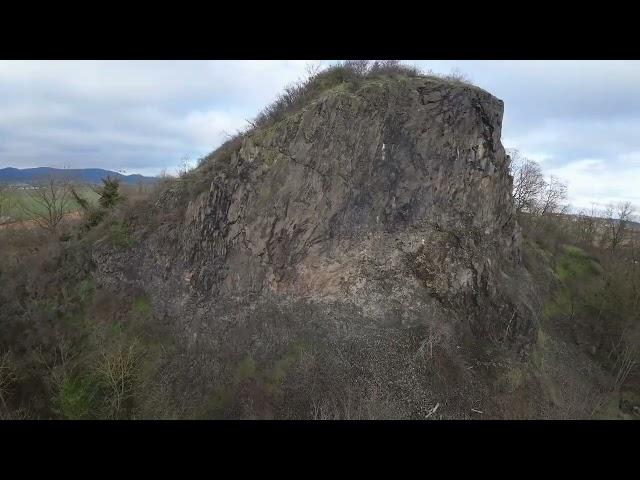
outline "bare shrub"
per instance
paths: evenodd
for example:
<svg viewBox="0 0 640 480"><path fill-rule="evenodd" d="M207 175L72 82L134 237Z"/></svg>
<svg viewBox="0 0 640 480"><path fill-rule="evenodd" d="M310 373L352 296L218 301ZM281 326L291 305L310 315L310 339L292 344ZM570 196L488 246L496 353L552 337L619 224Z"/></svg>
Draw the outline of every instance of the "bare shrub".
<svg viewBox="0 0 640 480"><path fill-rule="evenodd" d="M466 84L472 84L472 81L470 77L458 69L452 69L452 71L448 74L444 75L445 79Z"/></svg>
<svg viewBox="0 0 640 480"><path fill-rule="evenodd" d="M442 345L446 339L446 331L440 326L431 324L427 326L427 330L425 338L421 342L417 353L420 357L432 360L434 356L434 349Z"/></svg>
<svg viewBox="0 0 640 480"><path fill-rule="evenodd" d="M133 398L137 382L142 354L140 342L135 337L130 343L119 342L111 348L101 345L97 371L104 385L107 413L108 418L120 418L124 415L128 402Z"/></svg>
<svg viewBox="0 0 640 480"><path fill-rule="evenodd" d="M47 374L45 378L45 382L52 396L57 397L64 384L71 376L73 372L73 366L72 361L76 358L77 354L72 353L71 344L67 337L61 336L54 346L53 352L46 352L41 345L32 353L36 361L44 370Z"/></svg>
<svg viewBox="0 0 640 480"><path fill-rule="evenodd" d="M374 77L384 75L402 75L410 77L420 76L423 72L417 67L404 64L398 60L379 60L372 63L367 73L368 77Z"/></svg>
<svg viewBox="0 0 640 480"><path fill-rule="evenodd" d="M318 61L314 62L309 62L307 63L305 68L305 72L308 78L310 78L316 75L321 71L322 67L322 63L321 61Z"/></svg>
<svg viewBox="0 0 640 480"><path fill-rule="evenodd" d="M16 370L11 353L10 351L6 351L0 354L0 398L1 406L4 412L8 412L7 397L10 392L13 385L17 379Z"/></svg>
<svg viewBox="0 0 640 480"><path fill-rule="evenodd" d="M636 345L630 343L626 337L626 331L623 331L618 342L614 345L609 354L609 358L613 360L612 370L615 380L614 387L618 388L623 386L631 374L635 372L640 362L640 351Z"/></svg>

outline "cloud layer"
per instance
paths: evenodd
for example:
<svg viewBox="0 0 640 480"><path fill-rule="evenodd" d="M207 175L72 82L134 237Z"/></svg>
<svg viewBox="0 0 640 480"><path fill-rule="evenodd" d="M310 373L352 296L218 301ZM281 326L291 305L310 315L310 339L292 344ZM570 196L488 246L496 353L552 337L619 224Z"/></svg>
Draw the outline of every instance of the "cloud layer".
<svg viewBox="0 0 640 480"><path fill-rule="evenodd" d="M133 173L155 174L163 169L174 170L185 157L195 159L211 151L225 139L225 135L241 128L287 84L304 76L308 61L1 61L0 66L0 166L30 167L35 166L101 167ZM457 68L468 75L478 85L505 101L503 144L541 161L546 172L568 181L571 201L577 208L629 199L640 206L640 81L640 61L407 61L443 74Z"/></svg>
<svg viewBox="0 0 640 480"><path fill-rule="evenodd" d="M37 61L23 62L0 61L0 166L100 167L131 172L154 174L164 169L174 170L183 157L196 158L207 153L224 141L225 136L246 125L245 119L253 117L259 108L270 101L286 84L296 80L304 73L306 61L215 62L189 61Z"/></svg>

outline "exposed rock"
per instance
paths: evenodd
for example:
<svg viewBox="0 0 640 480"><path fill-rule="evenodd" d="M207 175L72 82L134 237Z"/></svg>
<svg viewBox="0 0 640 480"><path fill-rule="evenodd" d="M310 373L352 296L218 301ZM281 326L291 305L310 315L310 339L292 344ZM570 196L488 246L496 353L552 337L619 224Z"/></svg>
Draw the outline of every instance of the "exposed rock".
<svg viewBox="0 0 640 480"><path fill-rule="evenodd" d="M150 225L150 218L131 219L137 245L123 252L106 245L94 252L100 283L116 288L134 284L147 290L159 315L179 319L178 327L189 339L210 335L214 345L245 321L239 319L270 304L292 320L286 329L312 331L332 342L354 341L372 353L406 331L429 332L436 328L443 338L458 345L479 340L509 346L523 353L535 337L535 315L531 306L528 272L521 265L519 230L515 220L508 161L500 140L503 102L476 87L424 77L369 80L358 86L340 85L271 127L246 134L235 149L226 148L213 153L207 162L162 194L150 216L177 211L177 220ZM257 354L260 334L246 348ZM410 415L427 405L416 400ZM421 341L405 348L415 353ZM409 379L406 388L418 389Z"/></svg>

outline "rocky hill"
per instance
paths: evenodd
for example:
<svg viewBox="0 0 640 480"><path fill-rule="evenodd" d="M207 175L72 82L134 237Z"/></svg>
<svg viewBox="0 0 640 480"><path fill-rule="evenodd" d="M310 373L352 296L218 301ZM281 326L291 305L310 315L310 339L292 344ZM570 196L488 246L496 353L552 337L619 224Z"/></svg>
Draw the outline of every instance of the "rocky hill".
<svg viewBox="0 0 640 480"><path fill-rule="evenodd" d="M95 190L99 201L90 203L81 189L53 182L44 199L70 195L83 212L55 232L21 227L0 230L0 419L544 419L637 418L640 413L639 243L634 231L625 225L625 242L613 243L612 228L618 224L591 217L534 212L514 212L511 172L518 173L500 142L503 102L457 76L428 76L396 62L348 61L325 69L288 88L256 117L251 127L200 160L198 167L175 178L162 178L152 188L121 188L113 181Z"/></svg>
<svg viewBox="0 0 640 480"><path fill-rule="evenodd" d="M422 76L392 75L330 85L307 102L268 125L258 127L210 154L199 167L165 189L152 205L129 213L126 248L103 241L93 252L97 282L102 287L121 292L142 291L150 297L155 315L185 342L181 371L174 370L172 384L213 416L270 418L353 417L375 410L377 417L424 418L436 411L447 418L468 418L477 409L500 415L490 397L485 377L475 371L492 350L523 359L536 336L536 310L529 276L521 261L519 228L515 220L507 156L500 141L503 102L483 90L461 82ZM351 407L344 407L347 398L355 401Z"/></svg>

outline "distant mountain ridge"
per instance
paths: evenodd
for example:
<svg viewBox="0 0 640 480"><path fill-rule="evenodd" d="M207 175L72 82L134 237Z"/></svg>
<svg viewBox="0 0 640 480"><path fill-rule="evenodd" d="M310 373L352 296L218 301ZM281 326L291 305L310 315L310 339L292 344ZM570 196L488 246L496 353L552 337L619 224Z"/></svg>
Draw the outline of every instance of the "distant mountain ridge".
<svg viewBox="0 0 640 480"><path fill-rule="evenodd" d="M118 178L123 184L153 183L157 181L157 177L150 177L137 174L126 175L116 172L108 170L96 168L78 169L62 169L47 167L43 167L20 169L9 167L0 169L0 183L31 183L38 180L52 175L65 177L74 180L91 183L100 183L102 179L107 177Z"/></svg>

